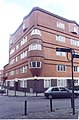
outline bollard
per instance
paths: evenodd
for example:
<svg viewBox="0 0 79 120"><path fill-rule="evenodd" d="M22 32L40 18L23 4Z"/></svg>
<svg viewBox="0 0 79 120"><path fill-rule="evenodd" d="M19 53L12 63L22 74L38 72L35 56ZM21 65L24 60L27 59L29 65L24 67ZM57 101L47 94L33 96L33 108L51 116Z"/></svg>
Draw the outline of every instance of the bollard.
<svg viewBox="0 0 79 120"><path fill-rule="evenodd" d="M52 113L52 98L50 98L50 110Z"/></svg>
<svg viewBox="0 0 79 120"><path fill-rule="evenodd" d="M7 97L9 92L8 88L7 87Z"/></svg>
<svg viewBox="0 0 79 120"><path fill-rule="evenodd" d="M25 101L25 104L24 115L27 115L27 101Z"/></svg>
<svg viewBox="0 0 79 120"><path fill-rule="evenodd" d="M73 108L72 99L72 95L71 98L71 108Z"/></svg>

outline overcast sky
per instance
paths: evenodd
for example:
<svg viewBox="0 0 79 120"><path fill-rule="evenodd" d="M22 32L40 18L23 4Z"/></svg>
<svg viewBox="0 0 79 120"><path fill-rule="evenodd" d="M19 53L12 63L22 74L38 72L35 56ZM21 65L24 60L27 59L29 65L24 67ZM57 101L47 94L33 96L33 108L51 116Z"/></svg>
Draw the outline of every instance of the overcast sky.
<svg viewBox="0 0 79 120"><path fill-rule="evenodd" d="M7 64L8 63L9 55L9 35L15 32L18 27L22 22L23 21L23 17L27 15L31 10L32 8L37 6L44 9L61 16L71 20L75 20L78 24L79 22L79 0L0 0L0 69L3 69L3 66Z"/></svg>

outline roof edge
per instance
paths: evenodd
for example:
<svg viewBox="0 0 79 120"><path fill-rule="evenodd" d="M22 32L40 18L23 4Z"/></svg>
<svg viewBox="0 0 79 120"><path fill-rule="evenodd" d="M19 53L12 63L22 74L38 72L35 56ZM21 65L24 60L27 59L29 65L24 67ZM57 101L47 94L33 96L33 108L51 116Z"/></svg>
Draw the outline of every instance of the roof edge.
<svg viewBox="0 0 79 120"><path fill-rule="evenodd" d="M37 10L45 13L60 19L70 23L73 23L76 24L79 28L79 24L74 20L70 20L65 18L53 13L43 9L39 7L33 7L33 8L28 15L27 15L22 19L25 20L26 19L30 16L33 11L37 11ZM23 22L22 22L15 32L12 34L10 35L14 35L23 24Z"/></svg>

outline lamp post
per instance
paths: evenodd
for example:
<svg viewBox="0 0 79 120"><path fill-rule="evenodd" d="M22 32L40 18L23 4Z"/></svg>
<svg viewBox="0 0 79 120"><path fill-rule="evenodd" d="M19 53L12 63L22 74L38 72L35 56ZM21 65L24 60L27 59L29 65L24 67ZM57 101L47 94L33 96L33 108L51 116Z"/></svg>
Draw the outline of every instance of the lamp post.
<svg viewBox="0 0 79 120"><path fill-rule="evenodd" d="M74 96L74 85L73 72L73 57L74 53L73 55L73 50L71 50L71 65L72 77L72 99L71 97L72 103L71 102L73 110L73 115L75 115L75 109Z"/></svg>
<svg viewBox="0 0 79 120"><path fill-rule="evenodd" d="M75 58L79 58L79 55L74 54L74 50L71 48L56 48L56 51L62 52L66 52L69 53L67 52L71 53L71 66L72 78L72 105L73 111L73 115L75 115L75 109L74 96L74 85L73 72L73 59Z"/></svg>

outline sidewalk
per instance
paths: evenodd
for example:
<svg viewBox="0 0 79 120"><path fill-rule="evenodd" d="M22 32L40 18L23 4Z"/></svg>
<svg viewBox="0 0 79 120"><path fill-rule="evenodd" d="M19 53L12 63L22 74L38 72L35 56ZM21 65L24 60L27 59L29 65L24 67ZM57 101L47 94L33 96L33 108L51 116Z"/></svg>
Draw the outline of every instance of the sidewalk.
<svg viewBox="0 0 79 120"><path fill-rule="evenodd" d="M47 111L42 111L34 113L27 113L27 115L25 116L21 116L20 119L78 119L78 115L79 111L78 113L79 110L76 111L75 115L72 115L72 109L68 109L70 108L66 109L62 109L51 111L53 112Z"/></svg>
<svg viewBox="0 0 79 120"><path fill-rule="evenodd" d="M51 113L49 110L41 110L38 112L28 112L27 110L27 115L22 114L18 115L17 113L17 116L11 116L7 119L78 119L79 117L78 118L79 114L79 108L76 108L75 113L75 115L72 115L72 109L70 108L60 108L56 109L53 109ZM11 90L9 90L8 96L15 96L15 91ZM18 92L17 90L16 95L17 96L25 96L25 93L23 92ZM26 96L36 96L36 94L30 93L26 93ZM43 92L42 94L38 94L38 96L44 96ZM5 95L7 95L6 93Z"/></svg>
<svg viewBox="0 0 79 120"><path fill-rule="evenodd" d="M77 109L75 115L72 115L72 111L69 107L68 109L60 109L52 111L53 112L48 111L44 111L34 112L36 113L32 112L33 113L27 113L27 115L22 114L16 115L18 116L12 115L14 116L7 116L9 117L4 119L17 119L15 120L20 119L34 119L32 120L37 119L77 119L78 120L79 118L78 114L79 112L78 113L79 109L78 111Z"/></svg>
<svg viewBox="0 0 79 120"><path fill-rule="evenodd" d="M19 91L16 91L16 96L36 96L36 93L27 93ZM13 90L9 90L8 92L8 96L15 96L15 91ZM44 96L44 93L38 93L37 96ZM7 95L7 91L6 93L3 95Z"/></svg>

